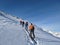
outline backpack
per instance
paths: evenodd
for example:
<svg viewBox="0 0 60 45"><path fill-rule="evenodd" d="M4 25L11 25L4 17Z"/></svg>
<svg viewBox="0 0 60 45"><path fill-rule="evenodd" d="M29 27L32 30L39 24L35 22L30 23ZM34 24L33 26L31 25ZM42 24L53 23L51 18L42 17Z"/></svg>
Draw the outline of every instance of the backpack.
<svg viewBox="0 0 60 45"><path fill-rule="evenodd" d="M34 30L34 26L32 25L30 25L29 28L29 30Z"/></svg>

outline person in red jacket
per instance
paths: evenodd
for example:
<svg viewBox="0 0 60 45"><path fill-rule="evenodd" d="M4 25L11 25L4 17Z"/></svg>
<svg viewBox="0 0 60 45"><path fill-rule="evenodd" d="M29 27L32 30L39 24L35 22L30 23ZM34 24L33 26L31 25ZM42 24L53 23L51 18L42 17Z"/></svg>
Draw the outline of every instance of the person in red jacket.
<svg viewBox="0 0 60 45"><path fill-rule="evenodd" d="M20 20L20 26L21 24L23 28L24 26L24 21L22 20Z"/></svg>
<svg viewBox="0 0 60 45"><path fill-rule="evenodd" d="M22 25L22 20L20 20L20 25Z"/></svg>

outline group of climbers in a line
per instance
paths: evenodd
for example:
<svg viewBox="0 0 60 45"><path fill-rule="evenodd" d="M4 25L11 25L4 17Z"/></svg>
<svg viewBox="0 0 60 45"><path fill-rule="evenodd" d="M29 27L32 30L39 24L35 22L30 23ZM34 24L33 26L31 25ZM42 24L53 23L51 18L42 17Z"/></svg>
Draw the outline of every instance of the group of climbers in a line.
<svg viewBox="0 0 60 45"><path fill-rule="evenodd" d="M23 25L21 26L26 28L25 29L27 32L30 31L29 35L32 40L36 37L35 36L34 32L35 28L33 24L31 22L30 26L28 22L24 22L23 20L20 20L20 25Z"/></svg>

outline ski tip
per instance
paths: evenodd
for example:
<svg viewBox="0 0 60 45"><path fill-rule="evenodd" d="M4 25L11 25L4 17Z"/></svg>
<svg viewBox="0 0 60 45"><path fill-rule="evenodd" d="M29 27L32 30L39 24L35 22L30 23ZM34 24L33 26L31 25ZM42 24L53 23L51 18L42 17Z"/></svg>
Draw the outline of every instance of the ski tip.
<svg viewBox="0 0 60 45"><path fill-rule="evenodd" d="M36 45L37 43L37 41L33 40Z"/></svg>
<svg viewBox="0 0 60 45"><path fill-rule="evenodd" d="M40 45L39 41L35 41L37 42L37 45Z"/></svg>

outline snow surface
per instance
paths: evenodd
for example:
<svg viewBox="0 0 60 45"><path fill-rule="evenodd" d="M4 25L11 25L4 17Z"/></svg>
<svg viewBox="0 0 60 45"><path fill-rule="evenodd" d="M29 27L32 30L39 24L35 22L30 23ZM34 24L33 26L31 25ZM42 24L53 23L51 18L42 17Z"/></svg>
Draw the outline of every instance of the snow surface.
<svg viewBox="0 0 60 45"><path fill-rule="evenodd" d="M22 28L22 27L19 23L19 19L13 16L12 16L0 11L0 45L35 45L35 44L32 43L30 39L30 38L26 32L24 28ZM35 32L36 38L34 39L38 42L37 43L36 45L56 45L60 45L60 38L53 35L52 34L45 31L43 29L36 26L35 27Z"/></svg>
<svg viewBox="0 0 60 45"><path fill-rule="evenodd" d="M53 32L49 30L45 32L48 32L55 36L60 38L60 32Z"/></svg>

